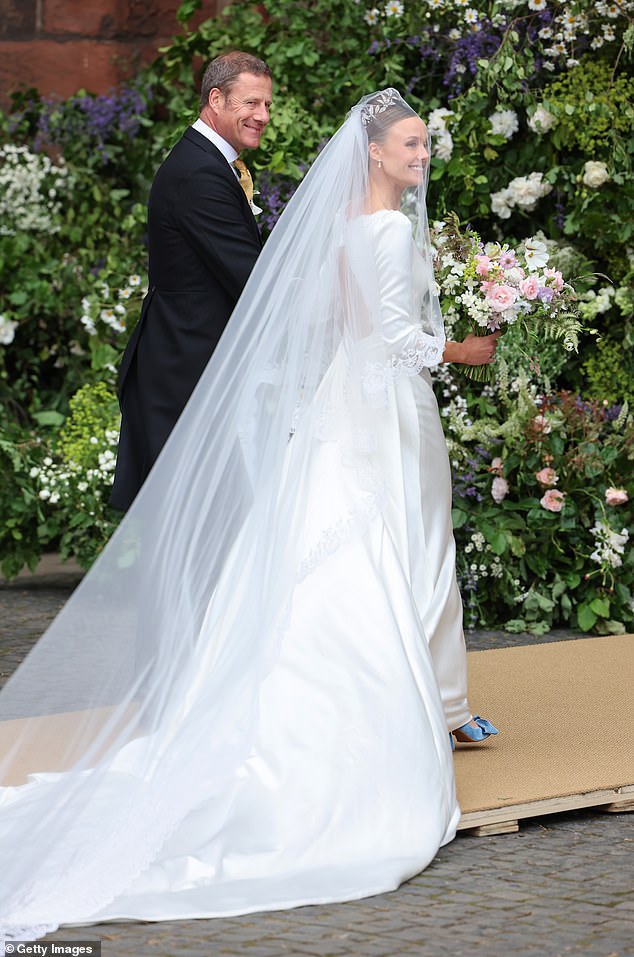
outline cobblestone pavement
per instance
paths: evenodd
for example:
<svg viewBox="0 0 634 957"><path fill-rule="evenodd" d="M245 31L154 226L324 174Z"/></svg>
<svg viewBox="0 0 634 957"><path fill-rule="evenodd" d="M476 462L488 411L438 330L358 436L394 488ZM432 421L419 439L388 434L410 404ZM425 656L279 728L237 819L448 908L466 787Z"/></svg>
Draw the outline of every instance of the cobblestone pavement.
<svg viewBox="0 0 634 957"><path fill-rule="evenodd" d="M352 903L304 907L288 911L209 921L112 924L60 930L49 940L101 940L103 957L199 957L244 957L348 957L468 957L634 957L634 815L582 811L522 822L518 833L478 838L462 835L442 850L428 869L395 892ZM11 673L80 580L77 574L52 569L49 573L0 585L0 683ZM478 632L468 636L469 647L476 649L578 637L558 631L539 639L496 632Z"/></svg>

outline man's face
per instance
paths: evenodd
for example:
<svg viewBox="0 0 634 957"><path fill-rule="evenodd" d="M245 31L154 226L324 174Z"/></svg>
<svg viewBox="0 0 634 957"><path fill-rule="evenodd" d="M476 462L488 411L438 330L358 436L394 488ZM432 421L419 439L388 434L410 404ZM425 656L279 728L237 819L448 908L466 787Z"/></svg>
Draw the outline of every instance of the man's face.
<svg viewBox="0 0 634 957"><path fill-rule="evenodd" d="M216 89L210 92L209 102L214 118L213 126L217 133L239 152L245 149L255 149L259 147L262 134L269 120L269 113L272 97L272 82L269 77L242 72L226 98L222 92Z"/></svg>

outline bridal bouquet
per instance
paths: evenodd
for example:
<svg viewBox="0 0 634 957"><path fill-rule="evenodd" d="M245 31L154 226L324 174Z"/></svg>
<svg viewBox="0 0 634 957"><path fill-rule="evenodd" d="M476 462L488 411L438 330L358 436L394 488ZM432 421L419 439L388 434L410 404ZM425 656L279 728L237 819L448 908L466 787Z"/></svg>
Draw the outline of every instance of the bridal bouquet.
<svg viewBox="0 0 634 957"><path fill-rule="evenodd" d="M506 243L483 243L477 233L469 228L461 230L456 214L451 214L445 222L435 223L431 233L435 254L434 268L442 308L448 328L460 337L468 332L484 335L520 322L526 337L533 346L543 340L559 340L566 351L576 351L582 326L577 312L575 291L558 270L548 267L549 254L545 243L538 239L527 239L513 249ZM493 365L465 366L459 368L467 376L481 382L493 382Z"/></svg>

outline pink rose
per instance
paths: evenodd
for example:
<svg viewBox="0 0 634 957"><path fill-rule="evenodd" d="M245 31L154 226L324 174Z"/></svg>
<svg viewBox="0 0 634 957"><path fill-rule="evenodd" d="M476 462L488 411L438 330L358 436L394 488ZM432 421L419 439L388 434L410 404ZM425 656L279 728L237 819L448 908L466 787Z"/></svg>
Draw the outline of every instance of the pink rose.
<svg viewBox="0 0 634 957"><path fill-rule="evenodd" d="M622 488L611 487L605 490L605 499L607 504L615 506L625 504L628 500L628 492Z"/></svg>
<svg viewBox="0 0 634 957"><path fill-rule="evenodd" d="M487 291L486 298L487 302L492 310L499 313L503 312L511 307L517 298L517 291L508 285L500 284L495 284Z"/></svg>
<svg viewBox="0 0 634 957"><path fill-rule="evenodd" d="M545 509L552 512L560 512L564 506L565 502L565 493L553 488L546 490L544 495L540 500L541 506Z"/></svg>
<svg viewBox="0 0 634 957"><path fill-rule="evenodd" d="M509 490L509 486L507 480L501 476L497 476L493 479L491 492L493 500L499 504L506 496Z"/></svg>
<svg viewBox="0 0 634 957"><path fill-rule="evenodd" d="M558 292L562 290L564 285L563 275L560 271L550 268L546 268L543 273L548 279L552 279L552 282L548 284L553 287Z"/></svg>
<svg viewBox="0 0 634 957"><path fill-rule="evenodd" d="M539 283L537 277L531 275L519 282L519 287L522 294L527 300L533 300L537 298Z"/></svg>
<svg viewBox="0 0 634 957"><path fill-rule="evenodd" d="M558 480L558 476L554 469L550 467L545 467L535 473L538 482L543 486L548 488L555 486Z"/></svg>
<svg viewBox="0 0 634 957"><path fill-rule="evenodd" d="M473 258L476 264L476 271L477 275L484 277L488 275L491 267L491 259L487 256L481 255L477 255Z"/></svg>

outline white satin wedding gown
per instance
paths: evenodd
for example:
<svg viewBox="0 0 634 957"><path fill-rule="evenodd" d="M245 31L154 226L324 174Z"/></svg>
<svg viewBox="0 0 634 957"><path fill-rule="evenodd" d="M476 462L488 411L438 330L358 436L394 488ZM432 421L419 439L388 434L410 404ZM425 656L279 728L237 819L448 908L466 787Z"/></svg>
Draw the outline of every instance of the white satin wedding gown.
<svg viewBox="0 0 634 957"><path fill-rule="evenodd" d="M159 920L230 915L357 898L391 890L429 864L439 847L453 838L459 817L448 731L469 720L461 604L455 577L449 462L429 372L423 365L439 361L438 347L429 346L412 311L412 284L420 276L409 223L400 212L383 211L350 224L347 240L354 255L355 234L371 239L380 286L383 334L391 349L408 358L407 375L371 375L366 384L376 406L372 429L359 434L349 420L349 352L340 348L317 393L311 421L320 423L317 434L300 420L289 443L287 469L279 501L294 495L299 507L279 511L301 572L290 600L280 612L273 657L259 682L255 731L248 753L225 779L217 780L202 747L198 754L196 800L148 866L105 906L74 912L71 899L60 903L56 923L92 923L116 919ZM187 748L189 713L204 711L209 672L218 649L207 622L186 682L187 692L173 737L166 733L166 747ZM114 762L110 781L83 826L99 827L100 810L117 799L117 775L133 775L143 737L125 746ZM218 588L234 587L236 604L250 600L241 592L239 566L251 532L248 519ZM35 777L27 786L3 789L4 806L23 801L43 783ZM141 813L153 814L151 799Z"/></svg>

